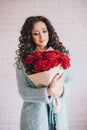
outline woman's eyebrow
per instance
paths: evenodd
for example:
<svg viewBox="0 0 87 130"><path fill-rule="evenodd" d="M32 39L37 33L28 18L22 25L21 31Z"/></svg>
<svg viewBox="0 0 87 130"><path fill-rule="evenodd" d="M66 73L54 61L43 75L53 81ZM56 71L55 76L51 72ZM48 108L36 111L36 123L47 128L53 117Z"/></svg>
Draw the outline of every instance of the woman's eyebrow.
<svg viewBox="0 0 87 130"><path fill-rule="evenodd" d="M38 32L40 30L32 30L32 32Z"/></svg>

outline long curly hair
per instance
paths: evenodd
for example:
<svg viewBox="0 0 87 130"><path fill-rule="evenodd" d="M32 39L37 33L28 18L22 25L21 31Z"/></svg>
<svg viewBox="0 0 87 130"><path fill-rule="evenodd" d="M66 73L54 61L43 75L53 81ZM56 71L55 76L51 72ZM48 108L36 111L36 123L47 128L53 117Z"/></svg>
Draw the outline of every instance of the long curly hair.
<svg viewBox="0 0 87 130"><path fill-rule="evenodd" d="M51 47L56 50L60 50L59 51L66 54L67 55L69 54L69 50L66 49L66 47L64 47L63 42L62 44L59 40L59 38L54 28L51 24L51 23L46 17L42 16L30 16L32 17L28 17L25 21L24 25L23 25L21 30L20 33L21 34L19 38L19 41L18 50L16 50L17 57L14 59L16 59L16 63L17 65L21 62L19 61L24 62L24 57L25 59L26 55L31 54L35 52L35 44L33 40L32 35L31 33L34 26L35 22L37 22L41 21L45 23L47 27L49 36L49 40L47 44L47 48Z"/></svg>

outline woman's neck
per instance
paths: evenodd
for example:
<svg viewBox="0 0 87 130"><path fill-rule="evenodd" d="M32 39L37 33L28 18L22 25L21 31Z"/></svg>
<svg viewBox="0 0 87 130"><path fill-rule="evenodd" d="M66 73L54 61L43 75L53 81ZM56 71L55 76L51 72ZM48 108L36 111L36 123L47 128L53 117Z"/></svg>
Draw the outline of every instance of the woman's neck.
<svg viewBox="0 0 87 130"><path fill-rule="evenodd" d="M39 51L43 51L47 50L47 47L36 47L36 49L34 50Z"/></svg>

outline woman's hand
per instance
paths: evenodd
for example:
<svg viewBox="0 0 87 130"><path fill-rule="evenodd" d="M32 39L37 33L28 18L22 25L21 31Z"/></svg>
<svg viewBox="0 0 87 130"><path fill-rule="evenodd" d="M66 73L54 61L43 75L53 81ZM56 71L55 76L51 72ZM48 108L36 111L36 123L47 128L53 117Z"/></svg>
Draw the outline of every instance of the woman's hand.
<svg viewBox="0 0 87 130"><path fill-rule="evenodd" d="M61 74L60 77L57 73L52 80L49 86L47 91L48 93L48 95L53 95L54 98L60 97L61 96L63 92L64 80L64 74Z"/></svg>

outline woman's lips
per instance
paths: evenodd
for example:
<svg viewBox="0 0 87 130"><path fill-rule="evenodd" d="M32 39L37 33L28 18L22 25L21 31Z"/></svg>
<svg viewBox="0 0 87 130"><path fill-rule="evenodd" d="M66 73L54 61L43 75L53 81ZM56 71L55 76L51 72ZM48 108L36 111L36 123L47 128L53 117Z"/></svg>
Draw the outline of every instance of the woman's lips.
<svg viewBox="0 0 87 130"><path fill-rule="evenodd" d="M38 42L42 43L46 42L46 40L41 40Z"/></svg>

